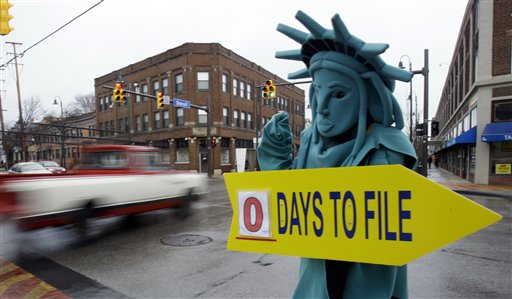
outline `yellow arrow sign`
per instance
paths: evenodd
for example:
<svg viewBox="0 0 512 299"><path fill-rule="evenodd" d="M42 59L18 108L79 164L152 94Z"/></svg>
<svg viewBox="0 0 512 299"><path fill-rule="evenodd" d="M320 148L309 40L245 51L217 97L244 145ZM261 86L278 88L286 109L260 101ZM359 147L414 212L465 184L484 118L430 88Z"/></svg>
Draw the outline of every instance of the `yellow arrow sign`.
<svg viewBox="0 0 512 299"><path fill-rule="evenodd" d="M352 167L237 173L229 173L224 176L233 209L233 218L227 246L229 250L287 255L389 265L402 265L496 222L503 217L482 206L400 165Z"/></svg>

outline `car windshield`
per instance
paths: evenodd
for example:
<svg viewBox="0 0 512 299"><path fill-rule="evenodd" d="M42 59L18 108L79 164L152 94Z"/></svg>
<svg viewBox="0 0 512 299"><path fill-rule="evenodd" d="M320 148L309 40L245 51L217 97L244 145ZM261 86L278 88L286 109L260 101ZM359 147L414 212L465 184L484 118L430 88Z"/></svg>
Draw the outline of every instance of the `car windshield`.
<svg viewBox="0 0 512 299"><path fill-rule="evenodd" d="M53 161L44 161L39 163L46 167L60 167L59 164Z"/></svg>
<svg viewBox="0 0 512 299"><path fill-rule="evenodd" d="M45 170L45 169L42 165L35 163L31 164L27 164L23 165L20 166L21 172L24 172L38 170Z"/></svg>

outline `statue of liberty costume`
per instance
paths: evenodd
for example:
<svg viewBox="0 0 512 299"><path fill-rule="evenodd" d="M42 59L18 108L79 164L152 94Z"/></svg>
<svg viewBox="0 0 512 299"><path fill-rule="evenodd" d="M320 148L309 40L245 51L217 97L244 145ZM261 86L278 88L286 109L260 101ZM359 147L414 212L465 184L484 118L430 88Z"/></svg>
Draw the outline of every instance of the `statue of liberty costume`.
<svg viewBox="0 0 512 299"><path fill-rule="evenodd" d="M407 137L401 130L404 124L400 108L392 93L396 79L406 82L412 79L412 73L386 64L379 56L388 48L387 44L366 43L350 34L338 15L332 18L333 30L326 29L300 10L295 17L312 33L306 33L282 24L277 25L279 31L301 44L301 49L277 52L275 57L302 61L307 65L305 69L289 74L289 79L312 78L309 95L312 112L312 124L301 133L301 143L297 158L292 158L292 135L287 114L282 112L274 115L269 123L265 126L261 142L258 148L258 161L262 170L274 170L396 164L400 164L412 169L416 168L417 158L415 152ZM293 297L298 298L407 298L407 265L401 267L306 258L301 258L299 278Z"/></svg>

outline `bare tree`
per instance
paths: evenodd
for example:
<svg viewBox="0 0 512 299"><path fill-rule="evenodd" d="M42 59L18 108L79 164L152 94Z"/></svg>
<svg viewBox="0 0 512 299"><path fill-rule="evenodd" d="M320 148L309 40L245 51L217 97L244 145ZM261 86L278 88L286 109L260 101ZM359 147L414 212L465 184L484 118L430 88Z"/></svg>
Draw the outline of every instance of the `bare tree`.
<svg viewBox="0 0 512 299"><path fill-rule="evenodd" d="M76 95L74 101L67 106L66 109L67 114L72 115L78 115L83 114L90 113L95 111L95 97L93 92L86 94L82 94Z"/></svg>
<svg viewBox="0 0 512 299"><path fill-rule="evenodd" d="M44 109L40 96L31 96L23 101L23 123L25 127L30 123L40 121L47 113L46 109Z"/></svg>

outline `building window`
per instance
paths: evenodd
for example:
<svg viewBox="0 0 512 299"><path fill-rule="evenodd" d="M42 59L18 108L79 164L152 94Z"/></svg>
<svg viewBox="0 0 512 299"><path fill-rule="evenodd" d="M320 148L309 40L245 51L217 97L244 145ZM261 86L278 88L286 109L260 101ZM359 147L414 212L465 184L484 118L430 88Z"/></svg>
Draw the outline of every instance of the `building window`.
<svg viewBox="0 0 512 299"><path fill-rule="evenodd" d="M246 93L245 88L245 82L241 81L240 82L240 97L245 98Z"/></svg>
<svg viewBox="0 0 512 299"><path fill-rule="evenodd" d="M470 113L470 117L471 127L475 127L477 124L477 111L476 107L472 109Z"/></svg>
<svg viewBox="0 0 512 299"><path fill-rule="evenodd" d="M184 109L182 108L177 108L176 111L176 125L179 126L183 126L184 124Z"/></svg>
<svg viewBox="0 0 512 299"><path fill-rule="evenodd" d="M169 112L170 111L166 110L164 111L163 112L163 128L168 128L169 126Z"/></svg>
<svg viewBox="0 0 512 299"><path fill-rule="evenodd" d="M160 87L159 86L159 81L157 80L155 81L153 81L153 86L152 95L155 96L157 95L157 91L158 92Z"/></svg>
<svg viewBox="0 0 512 299"><path fill-rule="evenodd" d="M207 124L207 112L201 109L197 109L198 113L198 123L201 124Z"/></svg>
<svg viewBox="0 0 512 299"><path fill-rule="evenodd" d="M188 163L189 161L189 156L188 143L186 139L182 138L183 139L177 139L176 142L176 162L179 163Z"/></svg>
<svg viewBox="0 0 512 299"><path fill-rule="evenodd" d="M103 106L103 101L104 103L103 98L104 97L100 97L99 105L99 109L98 109L101 113Z"/></svg>
<svg viewBox="0 0 512 299"><path fill-rule="evenodd" d="M226 74L222 74L222 91L227 93L228 91L229 86L228 85L228 76Z"/></svg>
<svg viewBox="0 0 512 299"><path fill-rule="evenodd" d="M247 91L246 98L249 100L253 99L252 98L252 86L251 84L247 84Z"/></svg>
<svg viewBox="0 0 512 299"><path fill-rule="evenodd" d="M161 92L165 95L169 95L168 86L168 79L166 78L164 79L162 79L162 88Z"/></svg>
<svg viewBox="0 0 512 299"><path fill-rule="evenodd" d="M125 123L125 128L126 132L130 132L130 126L129 119L128 117L124 119Z"/></svg>
<svg viewBox="0 0 512 299"><path fill-rule="evenodd" d="M247 126L249 129L253 129L252 114L253 113L248 113L247 122Z"/></svg>
<svg viewBox="0 0 512 299"><path fill-rule="evenodd" d="M107 111L108 110L109 102L109 98L108 96L105 97L104 106L104 111ZM111 96L109 97L111 98L113 97Z"/></svg>
<svg viewBox="0 0 512 299"><path fill-rule="evenodd" d="M233 94L234 96L238 96L238 81L237 79L233 79Z"/></svg>
<svg viewBox="0 0 512 299"><path fill-rule="evenodd" d="M183 74L178 74L176 75L175 76L175 91L176 93L180 93L183 92L184 88L183 81Z"/></svg>
<svg viewBox="0 0 512 299"><path fill-rule="evenodd" d="M149 119L148 114L143 114L143 131L147 131L148 129L149 123Z"/></svg>
<svg viewBox="0 0 512 299"><path fill-rule="evenodd" d="M246 128L246 112L241 112L241 128Z"/></svg>
<svg viewBox="0 0 512 299"><path fill-rule="evenodd" d="M134 89L136 93L140 93L140 86L137 84L135 84ZM137 94L135 97L135 102L137 103L141 101L141 96Z"/></svg>
<svg viewBox="0 0 512 299"><path fill-rule="evenodd" d="M161 112L155 112L154 115L154 120L153 129L159 129L161 128L160 113Z"/></svg>
<svg viewBox="0 0 512 299"><path fill-rule="evenodd" d="M115 125L114 120L111 120L110 123L110 131L111 129L110 135L114 135L115 133Z"/></svg>
<svg viewBox="0 0 512 299"><path fill-rule="evenodd" d="M197 89L200 90L208 90L209 88L209 72L197 72Z"/></svg>
<svg viewBox="0 0 512 299"><path fill-rule="evenodd" d="M234 127L240 127L239 111L240 110L234 110Z"/></svg>
<svg viewBox="0 0 512 299"><path fill-rule="evenodd" d="M138 132L142 131L142 124L140 115L137 115L135 119L136 119L136 131Z"/></svg>
<svg viewBox="0 0 512 299"><path fill-rule="evenodd" d="M121 119L118 119L118 126L117 131L120 132L124 132L124 121L121 117Z"/></svg>
<svg viewBox="0 0 512 299"><path fill-rule="evenodd" d="M223 125L228 126L229 126L229 108L225 107L223 107Z"/></svg>
<svg viewBox="0 0 512 299"><path fill-rule="evenodd" d="M146 94L148 94L148 85L146 84L142 84L141 89L141 93ZM144 97L143 96L142 101L145 101L149 99L145 97Z"/></svg>
<svg viewBox="0 0 512 299"><path fill-rule="evenodd" d="M504 101L496 101L492 103L493 108L492 113L493 113L492 118L493 122L508 122L512 121L512 100L506 100Z"/></svg>

